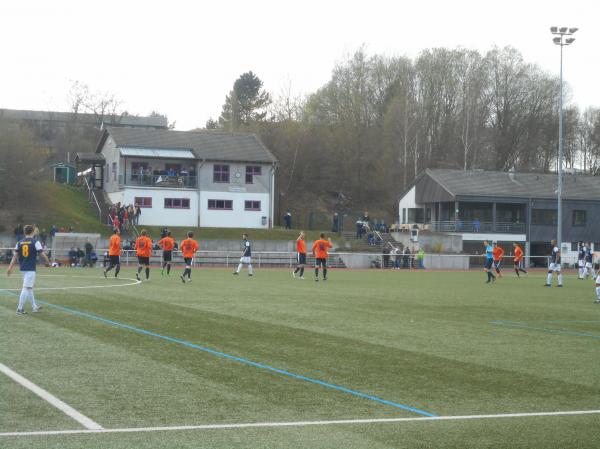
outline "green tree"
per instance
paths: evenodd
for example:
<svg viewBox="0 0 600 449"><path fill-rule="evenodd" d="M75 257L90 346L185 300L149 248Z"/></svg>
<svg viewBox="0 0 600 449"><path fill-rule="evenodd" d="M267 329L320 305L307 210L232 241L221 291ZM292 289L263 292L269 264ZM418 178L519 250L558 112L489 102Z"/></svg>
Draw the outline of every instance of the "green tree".
<svg viewBox="0 0 600 449"><path fill-rule="evenodd" d="M219 121L220 126L232 130L236 130L241 127L248 126L265 119L267 112L267 108L271 102L271 97L263 88L263 82L252 71L242 74L234 83L233 90L227 95Z"/></svg>

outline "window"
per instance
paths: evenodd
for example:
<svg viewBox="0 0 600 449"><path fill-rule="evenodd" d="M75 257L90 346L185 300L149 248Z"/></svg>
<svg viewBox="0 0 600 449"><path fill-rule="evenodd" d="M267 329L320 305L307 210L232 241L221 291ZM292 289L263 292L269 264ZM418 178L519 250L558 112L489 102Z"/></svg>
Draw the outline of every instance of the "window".
<svg viewBox="0 0 600 449"><path fill-rule="evenodd" d="M260 211L261 209L261 202L259 201L246 200L245 203L245 210L248 211Z"/></svg>
<svg viewBox="0 0 600 449"><path fill-rule="evenodd" d="M109 177L110 175L109 168L109 164L106 164L105 173L105 182L107 182L108 183L110 179Z"/></svg>
<svg viewBox="0 0 600 449"><path fill-rule="evenodd" d="M152 208L152 197L135 197L134 200L134 204L136 204L141 208Z"/></svg>
<svg viewBox="0 0 600 449"><path fill-rule="evenodd" d="M132 174L141 174L143 170L147 170L148 168L148 163L146 162L132 162L131 165Z"/></svg>
<svg viewBox="0 0 600 449"><path fill-rule="evenodd" d="M228 183L229 181L229 165L221 165L215 164L213 167L213 182L218 183Z"/></svg>
<svg viewBox="0 0 600 449"><path fill-rule="evenodd" d="M208 202L208 209L211 210L233 210L232 204L232 200L221 200L209 199Z"/></svg>
<svg viewBox="0 0 600 449"><path fill-rule="evenodd" d="M190 207L190 202L189 198L165 198L164 201L164 208L177 209L189 209Z"/></svg>
<svg viewBox="0 0 600 449"><path fill-rule="evenodd" d="M557 223L557 210L553 209L532 209L532 225L538 225L555 226Z"/></svg>
<svg viewBox="0 0 600 449"><path fill-rule="evenodd" d="M571 242L571 251L575 251L574 252L578 251L579 242Z"/></svg>
<svg viewBox="0 0 600 449"><path fill-rule="evenodd" d="M253 182L253 177L256 176L260 176L261 174L261 166L246 166L246 184L252 184Z"/></svg>
<svg viewBox="0 0 600 449"><path fill-rule="evenodd" d="M406 218L407 220L406 208L403 208L402 217L402 222L403 224L407 223Z"/></svg>
<svg viewBox="0 0 600 449"><path fill-rule="evenodd" d="M586 224L586 211L584 210L573 210L572 213L572 225L575 226L585 226Z"/></svg>
<svg viewBox="0 0 600 449"><path fill-rule="evenodd" d="M112 165L113 181L117 182L117 163L115 162L113 162Z"/></svg>
<svg viewBox="0 0 600 449"><path fill-rule="evenodd" d="M420 208L408 208L408 223L423 223L424 221L424 209Z"/></svg>

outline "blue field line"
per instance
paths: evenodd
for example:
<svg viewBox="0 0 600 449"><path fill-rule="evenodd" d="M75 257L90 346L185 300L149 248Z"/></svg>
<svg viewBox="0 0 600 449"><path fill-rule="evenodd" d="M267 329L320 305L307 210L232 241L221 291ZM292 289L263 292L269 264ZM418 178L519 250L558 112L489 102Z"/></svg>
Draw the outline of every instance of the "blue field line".
<svg viewBox="0 0 600 449"><path fill-rule="evenodd" d="M582 332L574 331L566 329L558 329L554 328L542 327L531 326L525 323L520 323L508 321L498 320L494 320L489 322L489 324L502 326L506 327L537 331L557 334L561 334L573 336L584 337L595 339L600 339L600 335L593 334L586 332Z"/></svg>
<svg viewBox="0 0 600 449"><path fill-rule="evenodd" d="M600 324L600 320L547 320L543 322L545 323L558 324Z"/></svg>
<svg viewBox="0 0 600 449"><path fill-rule="evenodd" d="M141 334L157 338L198 350L220 357L232 360L247 365L266 370L291 378L304 381L342 392L379 403L415 413L423 416L434 417L438 415L417 408L384 399L379 397L310 377L297 374L261 363L232 355L206 347L183 340L146 330L133 326L115 321L67 307L50 303L46 301L36 300L40 304L75 315L108 324L114 327L125 329ZM7 292L14 296L19 296L11 292Z"/></svg>

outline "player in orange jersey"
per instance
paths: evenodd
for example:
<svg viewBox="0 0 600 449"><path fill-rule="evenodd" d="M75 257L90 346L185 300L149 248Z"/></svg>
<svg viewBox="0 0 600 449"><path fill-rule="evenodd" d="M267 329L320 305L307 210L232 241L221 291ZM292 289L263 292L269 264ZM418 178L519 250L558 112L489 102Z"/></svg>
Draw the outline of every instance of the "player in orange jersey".
<svg viewBox="0 0 600 449"><path fill-rule="evenodd" d="M182 251L185 263L185 269L183 273L180 277L184 284L186 281L186 275L187 277L187 282L192 282L191 281L191 268L193 259L195 252L199 250L199 246L197 242L193 239L193 232L189 231L187 234L187 238L182 241L180 245L180 250Z"/></svg>
<svg viewBox="0 0 600 449"><path fill-rule="evenodd" d="M109 259L109 267L103 271L104 277L107 278L107 273L115 267L115 272L114 277L116 278L120 271L120 264L121 242L120 233L118 228L114 228L113 234L110 238L109 243L109 249L108 253Z"/></svg>
<svg viewBox="0 0 600 449"><path fill-rule="evenodd" d="M303 231L301 231L296 241L297 259L297 264L296 268L292 274L293 277L296 278L296 274L300 271L299 278L304 280L304 269L306 262L306 254L307 250L305 238L305 235Z"/></svg>
<svg viewBox="0 0 600 449"><path fill-rule="evenodd" d="M175 244L174 240L171 236L171 232L167 230L166 236L159 240L158 244L163 251L163 260L161 272L161 275L164 275L164 270L166 266L167 269L167 275L170 275L171 266L172 258L172 253Z"/></svg>
<svg viewBox="0 0 600 449"><path fill-rule="evenodd" d="M493 252L492 250L493 258L493 264L496 272L499 278L503 277L502 276L500 270L503 254L504 256L504 250L500 247L496 241L494 241L493 244Z"/></svg>
<svg viewBox="0 0 600 449"><path fill-rule="evenodd" d="M148 237L145 229L143 229L140 234L135 243L136 254L138 258L138 269L136 274L136 278L139 282L140 278L139 274L142 270L145 266L146 280L148 280L150 275L150 270L149 266L150 262L150 258L152 250L152 240Z"/></svg>
<svg viewBox="0 0 600 449"><path fill-rule="evenodd" d="M523 267L524 257L522 248L515 242L513 243L514 251L514 269L518 277L520 277L519 271L524 273L527 274L527 272Z"/></svg>
<svg viewBox="0 0 600 449"><path fill-rule="evenodd" d="M323 280L326 281L327 279L327 267L328 249L332 248L332 243L330 238L325 241L325 233L320 233L320 239L314 242L312 248L312 252L315 257L315 281L319 280L318 276L319 274L319 267L323 267Z"/></svg>

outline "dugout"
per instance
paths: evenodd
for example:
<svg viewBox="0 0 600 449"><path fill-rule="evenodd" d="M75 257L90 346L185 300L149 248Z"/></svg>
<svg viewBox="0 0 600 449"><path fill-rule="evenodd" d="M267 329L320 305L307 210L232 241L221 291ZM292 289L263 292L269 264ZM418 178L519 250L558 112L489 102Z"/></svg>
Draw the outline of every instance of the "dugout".
<svg viewBox="0 0 600 449"><path fill-rule="evenodd" d="M98 245L101 240L101 235L97 233L56 233L52 240L51 261L54 262L58 261L64 264L68 264L69 257L68 254L71 248L79 248L83 250L87 242L91 243L99 259L101 255L98 255Z"/></svg>

